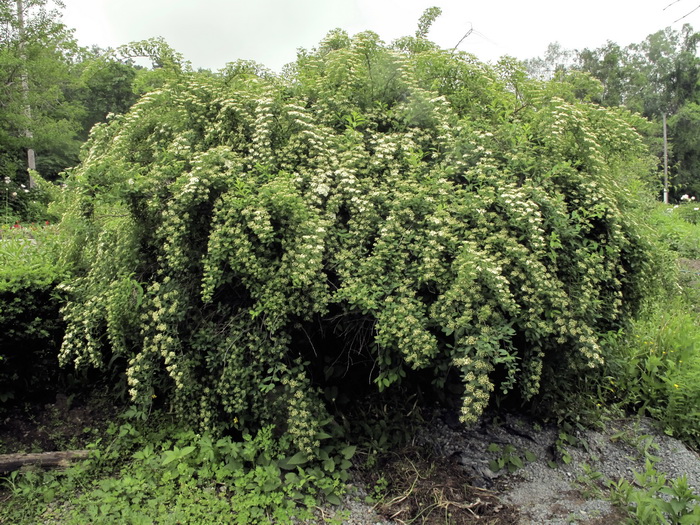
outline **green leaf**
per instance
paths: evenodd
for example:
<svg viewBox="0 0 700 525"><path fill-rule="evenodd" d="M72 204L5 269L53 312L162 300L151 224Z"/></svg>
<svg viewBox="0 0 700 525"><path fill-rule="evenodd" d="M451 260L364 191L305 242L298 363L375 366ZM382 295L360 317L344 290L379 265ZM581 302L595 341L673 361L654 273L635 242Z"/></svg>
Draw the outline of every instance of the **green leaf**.
<svg viewBox="0 0 700 525"><path fill-rule="evenodd" d="M161 465L165 466L179 459L179 457L175 451L167 451L165 452L164 453L164 458Z"/></svg>
<svg viewBox="0 0 700 525"><path fill-rule="evenodd" d="M327 494L326 497L327 502L331 504L332 505L338 506L342 504L342 501L338 495L334 494Z"/></svg>
<svg viewBox="0 0 700 525"><path fill-rule="evenodd" d="M53 501L55 498L55 492L53 489L49 488L50 489L46 489L43 493L43 500L45 503L49 503Z"/></svg>
<svg viewBox="0 0 700 525"><path fill-rule="evenodd" d="M340 450L340 454L345 458L343 459L349 460L353 457L356 451L357 447L353 445L349 445L351 446L347 446Z"/></svg>
<svg viewBox="0 0 700 525"><path fill-rule="evenodd" d="M298 466L306 464L308 461L308 456L304 453L300 451L292 456L283 459L278 462L279 469L292 470Z"/></svg>

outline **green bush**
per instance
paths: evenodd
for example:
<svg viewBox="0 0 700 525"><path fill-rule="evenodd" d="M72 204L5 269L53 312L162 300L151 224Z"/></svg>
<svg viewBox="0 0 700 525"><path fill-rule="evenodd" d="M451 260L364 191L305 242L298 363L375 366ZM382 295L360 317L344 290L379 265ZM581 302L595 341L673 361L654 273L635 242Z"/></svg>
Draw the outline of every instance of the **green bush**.
<svg viewBox="0 0 700 525"><path fill-rule="evenodd" d="M624 110L577 102L565 84L532 82L508 59L494 66L478 63L469 55L441 50L422 38L405 38L388 47L372 32L351 37L335 30L313 51L300 52L297 62L280 78L242 66L217 77L185 73L142 99L129 112L93 129L83 162L71 175L61 210L67 240L63 257L75 275L65 288L70 296L63 313L68 326L61 351L62 362L103 368L112 359L124 360L132 400L146 409L157 395L183 418L207 428L233 427L242 431L273 424L308 455L318 450L326 401L334 401L343 376L355 382L347 393L358 397L369 382L382 392L426 377L441 389L457 374L462 384L462 421L471 423L480 415L497 389L528 401L545 387L553 393L573 376L585 375L602 363L601 336L626 324L657 286L659 274L650 235L640 219L647 206L629 187L642 188L647 169L635 118Z"/></svg>
<svg viewBox="0 0 700 525"><path fill-rule="evenodd" d="M59 195L60 189L55 185L45 180L36 172L31 172L34 185L30 186L29 177L19 180L6 176L0 179L0 210L2 214L0 218L0 223L8 227L16 223L41 222L56 219L47 213L47 207L50 201Z"/></svg>
<svg viewBox="0 0 700 525"><path fill-rule="evenodd" d="M650 215L649 222L657 232L661 243L681 257L691 259L700 259L700 229L696 222L696 218L700 213L694 203L687 203L675 206L659 204Z"/></svg>
<svg viewBox="0 0 700 525"><path fill-rule="evenodd" d="M21 394L38 394L56 386L55 380L58 376L58 352L63 333L63 324L60 319L59 312L62 300L57 288L64 277L64 273L56 261L57 228L48 226L35 228L13 228L0 230L0 403Z"/></svg>
<svg viewBox="0 0 700 525"><path fill-rule="evenodd" d="M700 400L700 316L695 308L695 302L684 296L670 294L668 298L660 301L630 327L625 337L619 340L617 345L611 345L611 351L607 357L608 384L604 388L625 407L658 420L668 434L678 437L696 449L700 446L700 413L697 408Z"/></svg>

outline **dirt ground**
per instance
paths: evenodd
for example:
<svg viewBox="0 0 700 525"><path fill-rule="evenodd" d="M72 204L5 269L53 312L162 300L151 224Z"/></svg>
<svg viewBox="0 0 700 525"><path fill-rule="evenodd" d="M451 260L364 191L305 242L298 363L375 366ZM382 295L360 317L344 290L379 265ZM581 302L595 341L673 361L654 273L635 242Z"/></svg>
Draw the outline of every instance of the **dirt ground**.
<svg viewBox="0 0 700 525"><path fill-rule="evenodd" d="M73 450L80 449L101 435L113 417L117 416L118 408L107 405L99 396L80 399L59 393L54 400L24 404L0 411L0 454L24 452L29 453L47 451Z"/></svg>

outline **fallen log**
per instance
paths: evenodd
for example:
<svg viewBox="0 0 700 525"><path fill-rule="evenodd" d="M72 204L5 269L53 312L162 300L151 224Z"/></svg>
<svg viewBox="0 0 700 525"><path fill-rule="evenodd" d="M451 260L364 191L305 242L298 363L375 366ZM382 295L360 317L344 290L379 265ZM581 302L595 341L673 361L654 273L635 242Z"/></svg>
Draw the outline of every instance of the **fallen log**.
<svg viewBox="0 0 700 525"><path fill-rule="evenodd" d="M74 451L58 451L35 453L26 453L4 454L0 455L0 472L10 472L18 469L26 465L33 465L40 466L44 468L64 468L69 466L72 462L88 458L89 450L76 450Z"/></svg>

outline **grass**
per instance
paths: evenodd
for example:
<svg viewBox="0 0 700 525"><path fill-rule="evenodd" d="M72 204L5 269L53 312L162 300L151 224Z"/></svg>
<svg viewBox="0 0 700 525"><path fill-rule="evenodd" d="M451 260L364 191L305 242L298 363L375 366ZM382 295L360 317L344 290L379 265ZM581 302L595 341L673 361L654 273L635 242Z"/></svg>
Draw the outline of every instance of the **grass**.
<svg viewBox="0 0 700 525"><path fill-rule="evenodd" d="M700 220L700 211L694 203L669 206L660 204L654 209L649 218L649 222L656 230L662 243L682 258L695 259L700 259L700 228L697 224Z"/></svg>

